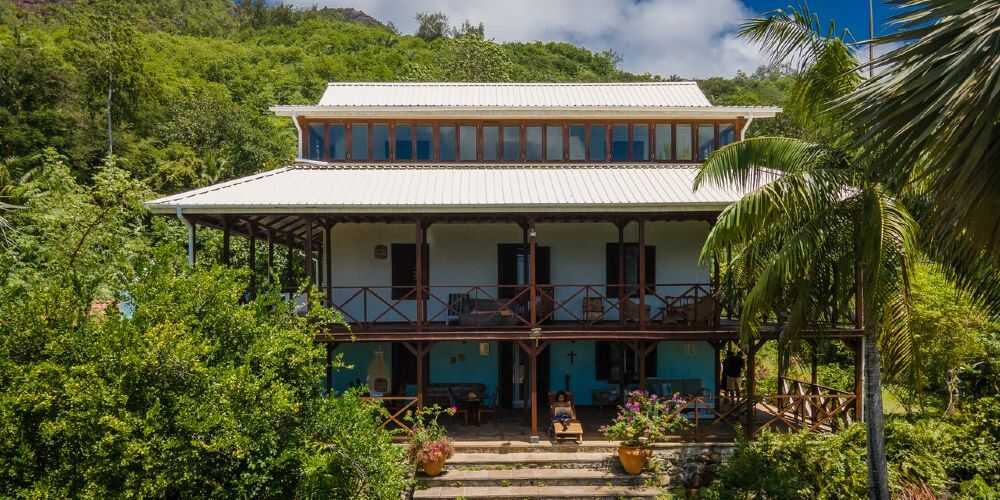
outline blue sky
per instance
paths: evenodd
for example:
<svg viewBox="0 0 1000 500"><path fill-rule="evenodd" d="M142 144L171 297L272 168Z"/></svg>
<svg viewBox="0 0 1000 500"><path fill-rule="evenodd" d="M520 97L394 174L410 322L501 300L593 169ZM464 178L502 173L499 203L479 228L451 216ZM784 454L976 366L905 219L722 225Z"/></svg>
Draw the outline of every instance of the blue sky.
<svg viewBox="0 0 1000 500"><path fill-rule="evenodd" d="M417 26L415 15L419 12L445 12L454 25L466 20L485 23L487 37L502 41L561 41L573 43L597 51L611 49L623 56L622 69L634 72L697 78L712 76L731 76L740 70L750 72L768 61L760 51L737 37L734 32L744 20L793 3L797 4L799 0L283 0L291 4L306 7L314 5L358 8L385 22L392 22L402 33L413 33ZM825 21L834 17L840 26L848 27L858 41L867 38L867 0L810 0L808 6ZM885 30L882 26L891 9L879 2L877 6L877 33Z"/></svg>

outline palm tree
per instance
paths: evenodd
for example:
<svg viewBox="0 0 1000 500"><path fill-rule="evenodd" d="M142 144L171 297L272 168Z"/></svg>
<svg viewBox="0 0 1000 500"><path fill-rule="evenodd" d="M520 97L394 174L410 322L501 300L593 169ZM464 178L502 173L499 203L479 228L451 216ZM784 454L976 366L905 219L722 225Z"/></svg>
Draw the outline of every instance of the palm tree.
<svg viewBox="0 0 1000 500"><path fill-rule="evenodd" d="M874 41L894 49L873 62L877 76L866 82L839 104L849 120L866 133L859 135L857 144L885 159L879 161L887 170L885 174L897 188L925 201L926 212L918 216L928 232L924 240L931 255L949 267L957 281L1000 315L1000 226L996 215L1000 210L1000 32L1000 0L890 0L900 11L893 19L897 31Z"/></svg>
<svg viewBox="0 0 1000 500"><path fill-rule="evenodd" d="M750 193L721 213L702 250L702 260L734 250L728 269L741 269L744 282L752 284L742 303L741 332L745 337L755 335L764 318L780 318L782 343L792 342L819 320L829 319L831 308L850 302L850 288L842 286L853 273L862 298L856 306L864 331L864 401L868 451L870 499L889 498L881 391L882 353L886 353L887 373L907 369L912 345L907 322L909 275L916 248L917 223L882 178L882 170L863 150L845 148L850 131L827 103L850 92L861 82L852 49L832 24L824 34L815 16L804 9L772 12L768 17L746 22L740 35L762 45L777 62L798 61L801 66L788 105L790 114L812 131L809 139L774 137L753 138L725 146L709 157L696 178L695 189L704 184L720 184L748 188Z"/></svg>

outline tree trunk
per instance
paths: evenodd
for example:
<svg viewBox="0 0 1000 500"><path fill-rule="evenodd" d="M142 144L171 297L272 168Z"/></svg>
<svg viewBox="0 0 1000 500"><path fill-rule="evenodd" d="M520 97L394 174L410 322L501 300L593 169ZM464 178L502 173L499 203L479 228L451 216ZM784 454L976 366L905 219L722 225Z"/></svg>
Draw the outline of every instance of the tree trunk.
<svg viewBox="0 0 1000 500"><path fill-rule="evenodd" d="M867 431L868 476L869 494L870 500L889 500L889 490L884 428L884 419L881 388L880 369L880 354L878 348L878 325L876 319L868 319L865 331L864 362L864 413ZM868 318L874 318L875 314L871 314Z"/></svg>

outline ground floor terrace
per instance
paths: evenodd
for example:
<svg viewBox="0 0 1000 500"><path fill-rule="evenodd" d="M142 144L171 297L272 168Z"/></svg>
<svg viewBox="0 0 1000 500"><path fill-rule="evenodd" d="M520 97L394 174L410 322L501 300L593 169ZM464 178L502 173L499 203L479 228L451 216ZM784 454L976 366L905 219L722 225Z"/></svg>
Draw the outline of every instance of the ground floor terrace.
<svg viewBox="0 0 1000 500"><path fill-rule="evenodd" d="M756 356L767 340L762 338L744 353L736 341L674 340L646 341L596 340L464 340L435 341L331 341L326 343L329 363L324 385L331 395L356 386L385 407L385 426L410 430L402 415L425 404L458 408L456 416L442 418L452 437L465 441L527 442L553 439L549 403L562 392L572 401L586 441L604 440L599 428L611 421L631 390L642 389L672 400L669 409L687 421L687 427L676 433L675 440L709 442L731 441L738 431L753 435L764 429L830 431L843 427L861 416L860 363L855 366L855 391L841 391L817 384L814 365L810 381L790 379L779 368L772 391L761 391ZM725 380L726 357L740 358L743 367L735 385ZM860 336L845 336L840 339L860 356ZM332 361L339 358L347 367L334 370Z"/></svg>

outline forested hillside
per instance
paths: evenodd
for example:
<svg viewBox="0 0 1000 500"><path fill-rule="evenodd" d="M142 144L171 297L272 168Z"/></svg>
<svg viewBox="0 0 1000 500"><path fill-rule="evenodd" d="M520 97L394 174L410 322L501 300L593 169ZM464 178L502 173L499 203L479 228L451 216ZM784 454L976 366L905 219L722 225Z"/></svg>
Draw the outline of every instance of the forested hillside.
<svg viewBox="0 0 1000 500"><path fill-rule="evenodd" d="M489 24L452 27L446 19L434 18L420 35L400 33L355 9L296 10L248 1L237 7L230 0L127 2L53 2L0 0L0 157L8 179L20 179L38 165L38 153L49 146L67 157L74 173L86 183L109 150L108 115L110 85L111 148L122 166L158 192L171 192L271 168L294 156L293 128L287 119L273 118L266 108L272 104L315 103L328 81L624 81L657 79L661 76L622 72L614 52L595 53L566 43L497 43L489 39ZM781 104L789 77L780 71L764 69L731 79L714 78L701 83L712 101L719 104ZM784 120L755 127L783 128Z"/></svg>

